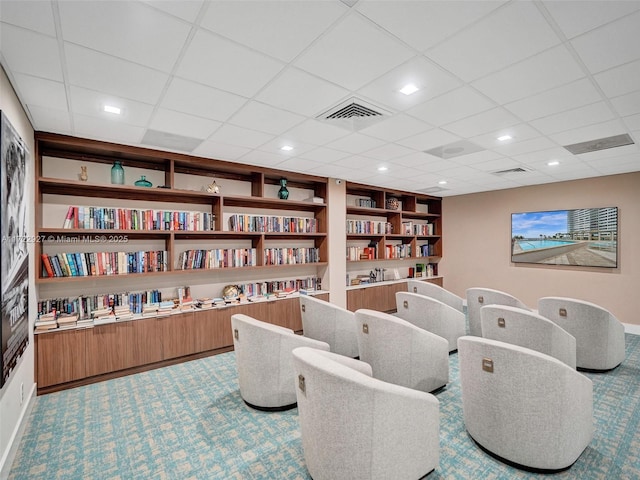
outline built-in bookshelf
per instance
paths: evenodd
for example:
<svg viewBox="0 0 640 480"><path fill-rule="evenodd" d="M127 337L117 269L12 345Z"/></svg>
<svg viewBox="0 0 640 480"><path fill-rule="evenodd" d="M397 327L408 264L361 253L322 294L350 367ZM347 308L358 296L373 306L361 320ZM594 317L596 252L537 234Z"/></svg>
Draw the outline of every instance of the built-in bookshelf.
<svg viewBox="0 0 640 480"><path fill-rule="evenodd" d="M35 267L40 317L36 323L37 374L40 386L47 389L63 388L71 382L91 382L96 375L117 375L132 368L144 368L159 362L231 348L230 321L231 313L244 313L301 331L297 302L291 294L301 291L319 294L328 261L327 214L327 178L53 134L37 132L35 136ZM70 365L66 375L50 371L57 355L65 366L75 355L94 366ZM119 359L136 354L120 352L128 343L146 343L144 358ZM110 171L116 160L125 168L125 184L111 184ZM224 286L237 286L241 303L222 301ZM280 178L287 178L288 199L279 199ZM187 301L180 292L188 284L193 294ZM134 185L143 175L153 186ZM202 340L204 330L216 338ZM97 358L105 354L109 357L101 365ZM183 332L185 325L192 325L192 331Z"/></svg>
<svg viewBox="0 0 640 480"><path fill-rule="evenodd" d="M346 214L347 264L348 284L360 277L367 271L382 271L383 278L378 280L398 279L410 277L426 278L438 276L438 263L442 256L442 239L441 198L428 195L380 188L348 182L346 186Z"/></svg>

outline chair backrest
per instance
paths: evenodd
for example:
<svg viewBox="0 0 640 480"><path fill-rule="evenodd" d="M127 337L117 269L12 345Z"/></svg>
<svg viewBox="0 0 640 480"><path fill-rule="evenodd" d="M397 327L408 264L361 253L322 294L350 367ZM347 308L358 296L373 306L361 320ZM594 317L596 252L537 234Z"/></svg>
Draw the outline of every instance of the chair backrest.
<svg viewBox="0 0 640 480"><path fill-rule="evenodd" d="M495 304L499 305L512 306L527 310L531 310L525 304L515 297L505 292L487 288L473 287L466 290L467 304L467 311L469 326L469 335L482 336L482 332L480 310L483 306Z"/></svg>
<svg viewBox="0 0 640 480"><path fill-rule="evenodd" d="M356 332L356 326L354 313L329 302L306 295L300 295L299 300L304 336L328 343L332 352L351 357L359 356Z"/></svg>
<svg viewBox="0 0 640 480"><path fill-rule="evenodd" d="M482 333L483 337L525 347L554 357L575 369L576 365L576 341L574 337L552 321L533 312L515 307L496 305L488 305L481 308Z"/></svg>
<svg viewBox="0 0 640 480"><path fill-rule="evenodd" d="M293 351L293 358L299 420L306 467L314 480L326 480L340 478L354 479L420 478L438 466L439 457L439 402L433 395L383 382L367 375L368 364L336 354L306 348L298 348Z"/></svg>
<svg viewBox="0 0 640 480"><path fill-rule="evenodd" d="M444 338L449 342L449 352L457 350L457 339L461 336L466 335L466 323L464 313L436 299L419 294L407 292L396 292L396 302L397 312L395 316L409 322L414 325Z"/></svg>
<svg viewBox="0 0 640 480"><path fill-rule="evenodd" d="M619 365L625 359L625 337L623 324L610 312L601 306L585 301L571 298L559 297L543 297L538 300L538 313L554 322L576 338L576 362L578 368L594 370L609 370Z"/></svg>
<svg viewBox="0 0 640 480"><path fill-rule="evenodd" d="M294 334L292 330L255 319L243 314L233 314L231 319L233 338L241 397L251 406L264 409L291 407L295 406L295 391L293 381L293 367L291 357L291 352L295 347L306 346L323 350L329 350L329 344Z"/></svg>
<svg viewBox="0 0 640 480"><path fill-rule="evenodd" d="M448 342L443 338L417 327L406 321L388 314L372 310L360 309L355 312L358 329L358 339L360 359L370 364L375 378L388 382L427 392L437 390L448 383L449 375Z"/></svg>
<svg viewBox="0 0 640 480"><path fill-rule="evenodd" d="M407 280L407 286L408 292L422 295L433 298L443 303L444 303L457 310L464 313L464 299L440 286L432 282L415 280Z"/></svg>
<svg viewBox="0 0 640 480"><path fill-rule="evenodd" d="M467 431L475 441L492 453L515 464L535 469L556 470L565 468L573 464L592 439L594 430L593 421L593 401L592 382L586 377L559 360L539 352L519 346L480 337L465 336L458 339L458 350L464 419Z"/></svg>

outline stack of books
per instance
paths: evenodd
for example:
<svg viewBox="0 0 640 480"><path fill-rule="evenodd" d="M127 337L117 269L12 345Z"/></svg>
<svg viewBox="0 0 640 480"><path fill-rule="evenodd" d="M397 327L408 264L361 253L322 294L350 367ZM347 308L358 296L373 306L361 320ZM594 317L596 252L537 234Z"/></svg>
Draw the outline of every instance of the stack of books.
<svg viewBox="0 0 640 480"><path fill-rule="evenodd" d="M60 329L64 329L75 328L77 324L78 318L78 313L62 313L58 315L57 320Z"/></svg>
<svg viewBox="0 0 640 480"><path fill-rule="evenodd" d="M56 319L56 312L55 310L50 313L41 314L35 322L35 332L39 332L48 331L52 329L56 329L58 326Z"/></svg>

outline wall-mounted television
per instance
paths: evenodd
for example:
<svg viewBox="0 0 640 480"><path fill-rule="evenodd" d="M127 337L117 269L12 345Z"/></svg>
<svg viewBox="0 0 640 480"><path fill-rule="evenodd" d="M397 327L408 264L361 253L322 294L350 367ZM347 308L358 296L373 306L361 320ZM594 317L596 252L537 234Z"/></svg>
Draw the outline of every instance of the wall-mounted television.
<svg viewBox="0 0 640 480"><path fill-rule="evenodd" d="M618 207L593 208L513 213L511 221L511 259L513 263L532 263L545 265L562 265L613 268L617 267Z"/></svg>

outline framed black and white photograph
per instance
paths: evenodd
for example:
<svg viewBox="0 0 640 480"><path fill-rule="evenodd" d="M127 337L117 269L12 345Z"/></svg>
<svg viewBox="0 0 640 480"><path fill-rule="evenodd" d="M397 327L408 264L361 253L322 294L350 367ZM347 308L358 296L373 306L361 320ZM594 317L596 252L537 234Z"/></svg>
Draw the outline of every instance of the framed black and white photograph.
<svg viewBox="0 0 640 480"><path fill-rule="evenodd" d="M0 111L1 195L1 216L2 252L0 262L2 302L1 310L2 314L1 324L2 340L2 374L0 380L0 387L4 385L27 346L29 338L28 323L28 267L26 197L26 174L28 151L24 143L4 114Z"/></svg>

